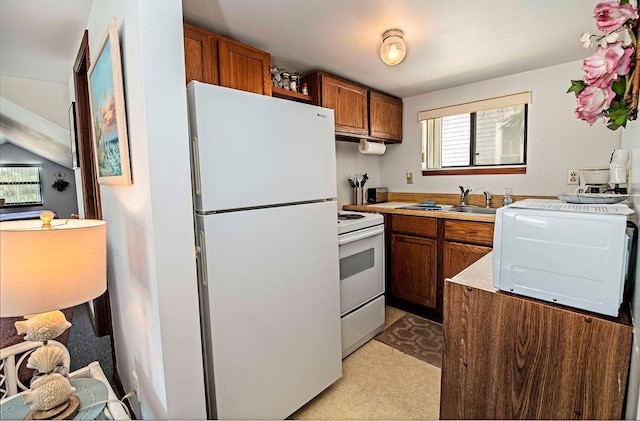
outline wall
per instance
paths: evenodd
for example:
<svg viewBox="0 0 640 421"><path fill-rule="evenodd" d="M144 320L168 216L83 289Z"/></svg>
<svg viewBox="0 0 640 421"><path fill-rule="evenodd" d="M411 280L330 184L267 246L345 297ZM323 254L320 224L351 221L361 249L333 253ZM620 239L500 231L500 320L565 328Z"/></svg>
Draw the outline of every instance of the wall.
<svg viewBox="0 0 640 421"><path fill-rule="evenodd" d="M68 111L71 102L68 90L68 85L44 81L35 80L4 75L0 75L0 91L2 96L12 102L31 111L63 128L68 128L69 124Z"/></svg>
<svg viewBox="0 0 640 421"><path fill-rule="evenodd" d="M567 170L595 166L607 166L611 152L620 145L620 133L610 131L601 121L592 126L574 117L575 97L571 94L566 94L571 79L579 79L583 73L581 69L582 60L569 63L406 98L403 101L403 144L391 145L380 161L380 177L383 184L389 187L390 191L459 193L458 185L463 185L477 193L487 190L495 194L503 194L505 188L513 188L513 194L552 195L573 190L574 186L566 185ZM521 175L421 176L421 137L418 111L519 92L532 90L532 103L529 107L529 123L527 157L527 174ZM414 171L414 184L406 185L406 170Z"/></svg>
<svg viewBox="0 0 640 421"><path fill-rule="evenodd" d="M30 152L13 144L7 142L0 146L0 163L40 163L42 168L43 204L42 206L32 206L6 207L1 209L1 213L7 213L20 212L34 210L50 210L55 212L61 218L68 218L73 214L78 214L76 199L76 186L73 171L69 169ZM66 173L65 180L69 182L68 188L62 192L58 191L51 186L55 180L54 173L58 172Z"/></svg>
<svg viewBox="0 0 640 421"><path fill-rule="evenodd" d="M636 419L640 419L640 253L637 254L634 295L632 299L632 319L634 327L634 335L632 349L632 356L627 399L626 415L625 418L631 420ZM636 121L630 122L622 132L621 147L631 151L631 158L629 174L631 199L633 208L636 212L635 217L636 223L640 225L638 214L640 211L640 121Z"/></svg>
<svg viewBox="0 0 640 421"><path fill-rule="evenodd" d="M100 185L103 215L107 223L108 255L108 278L112 312L117 370L127 391L133 388L133 370L138 375L140 404L131 398L137 417L145 419L201 419L206 418L194 248L187 117L182 34L182 9L180 0L94 0L88 24L91 57L94 57L112 15L118 19L125 90L133 185L128 187Z"/></svg>
<svg viewBox="0 0 640 421"><path fill-rule="evenodd" d="M353 199L353 190L350 186L347 180L353 174L366 174L369 178L365 185L365 189L371 187L380 187L380 163L381 157L373 155L364 155L359 152L359 143L355 142L336 141L336 168L337 174L338 208L341 209L343 205L351 204L355 203Z"/></svg>

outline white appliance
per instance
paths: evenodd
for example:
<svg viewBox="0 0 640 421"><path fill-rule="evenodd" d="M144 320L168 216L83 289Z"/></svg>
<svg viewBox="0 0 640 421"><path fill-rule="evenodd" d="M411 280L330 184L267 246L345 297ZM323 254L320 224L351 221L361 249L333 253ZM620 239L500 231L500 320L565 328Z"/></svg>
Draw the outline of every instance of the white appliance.
<svg viewBox="0 0 640 421"><path fill-rule="evenodd" d="M610 177L609 182L614 188L614 192L627 193L627 189L625 188L621 190L620 187L621 184L627 185L627 169L629 158L629 151L624 149L617 149L612 152L610 160Z"/></svg>
<svg viewBox="0 0 640 421"><path fill-rule="evenodd" d="M493 283L496 288L522 295L607 315L617 316L622 302L632 243L633 233L627 223L627 213L632 213L626 205L581 205L564 203L556 200L536 200L528 199L497 209L494 232L493 267Z"/></svg>
<svg viewBox="0 0 640 421"><path fill-rule="evenodd" d="M192 81L187 87L189 111L201 313L209 419L285 419L341 376L340 300L337 233L334 229L337 207L334 118L332 110Z"/></svg>
<svg viewBox="0 0 640 421"><path fill-rule="evenodd" d="M341 212L338 215L338 222L340 269L340 301L342 344L342 357L344 358L373 338L384 329L385 315L385 307L384 294L385 289L384 240L384 220L382 215L373 213Z"/></svg>

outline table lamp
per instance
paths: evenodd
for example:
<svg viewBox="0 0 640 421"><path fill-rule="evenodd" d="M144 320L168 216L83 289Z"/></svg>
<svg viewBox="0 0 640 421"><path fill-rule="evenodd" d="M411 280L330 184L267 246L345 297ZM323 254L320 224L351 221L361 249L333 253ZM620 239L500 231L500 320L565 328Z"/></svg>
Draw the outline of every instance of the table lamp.
<svg viewBox="0 0 640 421"><path fill-rule="evenodd" d="M19 334L26 333L25 340L43 341L43 345L30 356L28 366L36 369L44 375L32 380L31 391L25 393L25 403L31 403L31 411L26 417L35 415L41 419L53 418L63 414L72 417L72 408L77 412L77 397L71 394L74 390L66 377L54 372L57 358L52 346L46 347L47 340L55 338L70 326L59 309L68 308L90 301L106 291L106 223L100 220L76 219L53 219L53 212L44 211L38 220L27 220L0 222L0 317L13 317L25 315L26 321L15 322Z"/></svg>

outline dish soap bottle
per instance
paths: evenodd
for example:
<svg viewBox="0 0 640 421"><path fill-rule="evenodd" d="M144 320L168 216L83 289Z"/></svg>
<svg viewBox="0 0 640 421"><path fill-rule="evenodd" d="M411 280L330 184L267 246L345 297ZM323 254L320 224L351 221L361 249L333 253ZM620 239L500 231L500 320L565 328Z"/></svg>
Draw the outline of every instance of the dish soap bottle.
<svg viewBox="0 0 640 421"><path fill-rule="evenodd" d="M513 203L513 200L511 196L511 190L510 188L506 188L505 190L505 194L502 201L503 206L507 206Z"/></svg>

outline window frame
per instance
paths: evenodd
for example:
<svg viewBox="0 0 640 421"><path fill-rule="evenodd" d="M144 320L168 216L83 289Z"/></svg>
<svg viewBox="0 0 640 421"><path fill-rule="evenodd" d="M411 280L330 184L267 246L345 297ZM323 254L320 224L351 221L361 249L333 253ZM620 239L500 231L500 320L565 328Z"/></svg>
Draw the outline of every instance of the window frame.
<svg viewBox="0 0 640 421"><path fill-rule="evenodd" d="M42 176L43 172L42 163L0 163L0 168L37 168L38 176L38 182L26 182L16 183L0 181L0 185L31 185L35 184L38 185L40 197L40 202L28 202L10 203L6 197L3 207L20 207L43 206L44 202L43 177Z"/></svg>
<svg viewBox="0 0 640 421"><path fill-rule="evenodd" d="M526 174L528 137L529 107L531 100L531 90L514 94L428 110L419 112L418 119L421 125L421 164L428 167L422 169L422 176L441 175L495 174ZM506 108L523 104L524 112L522 153L523 163L519 164L476 164L476 158L474 154L477 139L475 131L478 112L494 109ZM469 165L429 169L429 139L424 138L429 120L460 114L470 114L469 153Z"/></svg>

